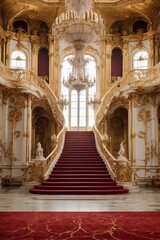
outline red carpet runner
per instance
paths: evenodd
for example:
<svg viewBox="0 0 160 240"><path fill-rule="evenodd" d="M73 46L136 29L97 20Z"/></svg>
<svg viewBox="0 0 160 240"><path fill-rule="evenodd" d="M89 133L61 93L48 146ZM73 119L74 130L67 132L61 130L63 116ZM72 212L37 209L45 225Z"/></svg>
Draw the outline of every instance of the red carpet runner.
<svg viewBox="0 0 160 240"><path fill-rule="evenodd" d="M71 131L66 133L65 145L62 153L58 162L47 180L39 185L34 186L30 191L30 193L41 194L88 194L86 195L95 194L117 194L128 193L128 190L123 188L123 186L118 186L111 178L107 170L105 165L97 151L95 145L95 141L93 132L77 132Z"/></svg>
<svg viewBox="0 0 160 240"><path fill-rule="evenodd" d="M160 240L160 212L91 212L21 212L17 212L9 213L5 212L0 214L0 239L3 240L70 240L68 239L77 240Z"/></svg>

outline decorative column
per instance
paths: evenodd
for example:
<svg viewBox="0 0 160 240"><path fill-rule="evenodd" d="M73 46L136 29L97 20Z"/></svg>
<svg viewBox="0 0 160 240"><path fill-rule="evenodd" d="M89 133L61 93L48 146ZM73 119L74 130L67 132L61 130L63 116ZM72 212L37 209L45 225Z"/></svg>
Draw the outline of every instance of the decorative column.
<svg viewBox="0 0 160 240"><path fill-rule="evenodd" d="M8 66L9 68L10 64L10 54L11 56L10 49L10 44L11 36L8 36L6 40L6 56L5 54L6 58L5 56L6 62L6 66Z"/></svg>
<svg viewBox="0 0 160 240"><path fill-rule="evenodd" d="M136 138L135 128L134 123L135 125L135 120L136 116L135 111L136 98L136 94L134 93L129 96L129 103L128 120L128 124L129 128L128 128L129 144L129 160L131 160L131 164L133 165L135 160L134 152L135 146L135 136Z"/></svg>
<svg viewBox="0 0 160 240"><path fill-rule="evenodd" d="M96 95L99 100L101 96L101 87L100 83L102 78L101 77L101 70L100 72L101 68L101 65L97 65L96 68Z"/></svg>
<svg viewBox="0 0 160 240"><path fill-rule="evenodd" d="M100 97L103 97L103 92L105 91L103 91L106 78L105 80L105 41L101 41L100 44L100 53L101 57L100 62L101 60L99 68L99 81L100 79L98 86L99 84L99 91L97 88L97 92L98 90L99 92Z"/></svg>
<svg viewBox="0 0 160 240"><path fill-rule="evenodd" d="M2 51L3 41L0 35L0 61L4 62L2 60Z"/></svg>
<svg viewBox="0 0 160 240"><path fill-rule="evenodd" d="M103 88L103 91L101 92L105 93L107 91L111 84L111 64L112 48L112 44L111 46L112 40L112 36L113 35L109 34L106 36L105 53L105 57L106 55L105 60L105 80Z"/></svg>
<svg viewBox="0 0 160 240"><path fill-rule="evenodd" d="M49 50L49 85L51 89L55 92L55 88L54 84L55 86L54 79L54 36L52 34L48 34Z"/></svg>
<svg viewBox="0 0 160 240"><path fill-rule="evenodd" d="M128 73L129 69L128 62L129 64L128 58L129 60L128 52L129 54L128 47L129 40L127 36L126 36L124 37L123 38L123 76L122 77L126 75Z"/></svg>
<svg viewBox="0 0 160 240"><path fill-rule="evenodd" d="M1 121L2 126L1 130L2 138L2 144L3 148L2 157L3 155L2 160L2 164L6 164L6 161L8 164L8 161L6 151L9 146L8 131L8 126L9 128L8 124L9 120L8 122L9 110L9 92L8 94L5 90L5 92L3 92L2 100L3 112L1 119L2 117L2 123Z"/></svg>
<svg viewBox="0 0 160 240"><path fill-rule="evenodd" d="M23 113L23 120L21 121L22 127L22 148L23 150L21 154L21 163L22 165L26 165L28 163L27 148L27 138L28 134L27 133L28 129L27 120L28 116L27 101L27 95L23 94L25 95L22 95L22 100L23 98L24 105L22 109Z"/></svg>
<svg viewBox="0 0 160 240"><path fill-rule="evenodd" d="M154 37L153 32L152 34L149 38L150 44L150 49L149 53L150 57L150 63L149 68L152 68L154 65Z"/></svg>
<svg viewBox="0 0 160 240"><path fill-rule="evenodd" d="M6 38L3 39L2 52L2 61L5 66L6 62Z"/></svg>
<svg viewBox="0 0 160 240"><path fill-rule="evenodd" d="M159 57L159 48L160 42L159 35L157 34L155 34L155 45L154 43L155 47L155 65L158 63L160 58Z"/></svg>
<svg viewBox="0 0 160 240"><path fill-rule="evenodd" d="M6 38L5 33L1 27L0 28L0 59L3 63L4 65L5 63L4 59L5 53L6 52L3 52L5 48L5 44Z"/></svg>
<svg viewBox="0 0 160 240"><path fill-rule="evenodd" d="M61 82L59 71L60 64L59 51L59 46L58 41L54 41L54 69L53 67L54 71L54 92L57 97L58 95Z"/></svg>
<svg viewBox="0 0 160 240"><path fill-rule="evenodd" d="M37 75L38 73L38 57L39 41L39 37L37 35L33 35L31 36L32 50L32 58L31 69L33 73Z"/></svg>
<svg viewBox="0 0 160 240"><path fill-rule="evenodd" d="M27 162L28 164L31 160L31 150L32 150L31 146L32 142L31 143L32 139L32 116L31 101L32 103L31 99L31 95L28 95L27 98L27 131L26 135L27 139L27 143L25 144L27 144L26 149L27 147L26 156Z"/></svg>
<svg viewBox="0 0 160 240"><path fill-rule="evenodd" d="M151 93L150 99L151 107L151 114L150 125L148 129L149 133L148 136L149 134L150 150L150 164L154 166L157 166L158 164L158 133L157 135L158 129L157 112L157 102L156 93Z"/></svg>

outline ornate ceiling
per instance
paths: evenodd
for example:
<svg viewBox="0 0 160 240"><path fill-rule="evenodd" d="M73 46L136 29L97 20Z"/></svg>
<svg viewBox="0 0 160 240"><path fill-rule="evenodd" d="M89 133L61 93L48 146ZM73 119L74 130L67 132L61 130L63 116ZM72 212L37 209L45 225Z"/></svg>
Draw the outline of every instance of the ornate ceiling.
<svg viewBox="0 0 160 240"><path fill-rule="evenodd" d="M110 31L109 30L113 24L119 23L123 24L123 27L126 28L136 20L143 20L147 21L150 26L154 29L154 28L159 20L160 16L160 0L145 0L141 1L137 0L94 0L94 11L102 15L106 27L106 31ZM2 17L0 21L0 25L6 30L11 30L12 23L16 20L21 19L19 20L24 20L33 24L33 21L38 22L38 21L45 22L50 30L53 22L58 15L65 11L64 0L0 0L0 4L1 14Z"/></svg>

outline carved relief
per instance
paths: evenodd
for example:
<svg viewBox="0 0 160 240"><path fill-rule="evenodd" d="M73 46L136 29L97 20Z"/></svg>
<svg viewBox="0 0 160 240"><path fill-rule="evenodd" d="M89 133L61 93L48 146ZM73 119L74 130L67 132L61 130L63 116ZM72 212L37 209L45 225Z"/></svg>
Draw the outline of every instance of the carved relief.
<svg viewBox="0 0 160 240"><path fill-rule="evenodd" d="M148 135L148 127L147 125L150 120L151 122L151 115L150 111L147 111L143 108L145 107L142 107L138 114L138 118L137 116L138 121L142 121L144 124L144 131L140 131L138 134L139 137L144 139L145 147L145 166L147 166L150 159L149 156L149 150Z"/></svg>
<svg viewBox="0 0 160 240"><path fill-rule="evenodd" d="M122 34L118 32L117 32L113 34L113 39L112 46L115 47L122 47Z"/></svg>
<svg viewBox="0 0 160 240"><path fill-rule="evenodd" d="M55 66L58 68L60 62L59 51L59 45L57 41L55 41L54 44L54 52L55 62Z"/></svg>
<svg viewBox="0 0 160 240"><path fill-rule="evenodd" d="M19 130L17 130L16 123L22 120L22 109L26 107L25 101L25 97L22 95L17 94L17 92L8 94L8 93L6 90L3 94L3 104L6 104L8 101L9 110L8 115L8 119L11 123L11 134L10 143L6 150L5 144L1 142L1 146L7 158L8 157L10 159L11 163L11 165L14 165L14 163L17 159L15 156L14 149L14 145L15 139L21 136L22 134L23 133Z"/></svg>

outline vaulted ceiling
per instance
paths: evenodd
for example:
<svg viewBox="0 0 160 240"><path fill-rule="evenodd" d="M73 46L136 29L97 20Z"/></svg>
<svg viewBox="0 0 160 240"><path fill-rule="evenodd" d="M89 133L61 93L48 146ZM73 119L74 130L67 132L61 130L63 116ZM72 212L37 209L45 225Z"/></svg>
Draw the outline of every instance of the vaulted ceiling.
<svg viewBox="0 0 160 240"><path fill-rule="evenodd" d="M123 28L130 32L128 26L137 20L146 20L149 26L153 29L157 27L160 22L160 0L141 0L143 1L135 0L95 0L93 10L99 13L103 17L106 28L106 31L110 32L110 29L114 24L123 25ZM42 22L46 23L49 30L53 22L58 15L62 13L65 9L64 0L0 0L0 8L1 12L0 25L6 30L11 30L11 27L14 21L20 19L32 23L32 25Z"/></svg>

